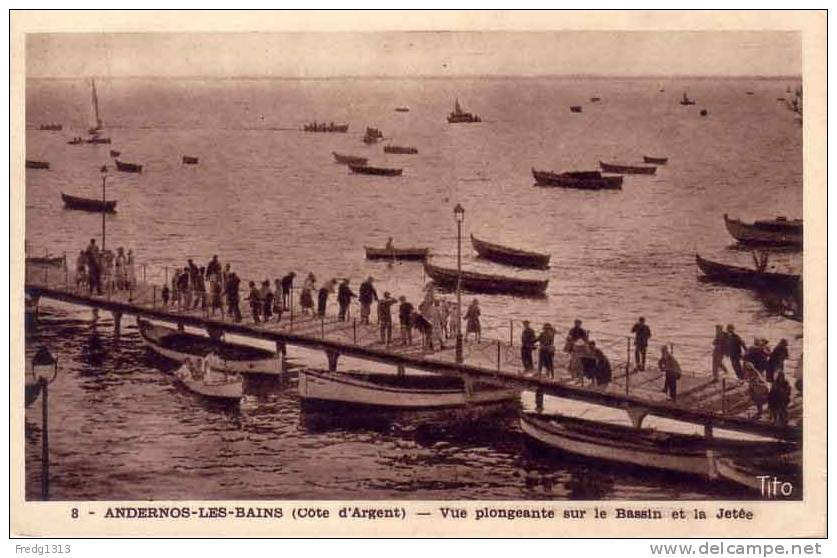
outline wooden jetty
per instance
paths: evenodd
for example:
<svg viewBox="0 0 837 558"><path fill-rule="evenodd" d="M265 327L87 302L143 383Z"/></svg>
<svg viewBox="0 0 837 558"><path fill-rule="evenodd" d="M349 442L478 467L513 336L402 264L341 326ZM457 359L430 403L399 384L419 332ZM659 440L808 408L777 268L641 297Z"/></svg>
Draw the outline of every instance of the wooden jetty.
<svg viewBox="0 0 837 558"><path fill-rule="evenodd" d="M542 408L544 395L568 399L625 410L635 426L639 428L647 414L704 426L705 436L713 436L713 428L743 432L784 440L801 441L801 398L794 398L789 409L790 422L786 427L772 424L765 415L758 417L748 394L748 384L735 378L714 380L708 375L691 375L685 372L679 383L678 403L672 403L661 393L662 375L652 366L642 373L630 366L631 342L626 340L626 362L622 364L612 358L614 377L607 386L596 386L573 377L568 371L569 355L557 352L555 378L524 372L519 348L510 329L508 341L482 339L480 343L465 343L462 362L458 363L452 343L442 350L424 349L419 339L408 347L396 342L387 345L380 341L378 324L363 325L354 320L340 321L332 314L323 317L294 315L293 306L280 322L254 323L248 318L234 323L229 317L211 316L204 310L180 310L172 305L164 306L160 298L161 286L141 282L131 291L106 292L102 295L91 295L84 289L78 289L71 269L28 263L26 267L25 291L37 308L39 299L50 299L110 312L114 319L114 328L118 333L123 314L201 329L213 340L229 334L273 342L284 366L288 345L324 351L330 371L336 371L340 355L393 365L401 374L406 368L459 377L466 381L485 382L505 387L534 392L537 407Z"/></svg>

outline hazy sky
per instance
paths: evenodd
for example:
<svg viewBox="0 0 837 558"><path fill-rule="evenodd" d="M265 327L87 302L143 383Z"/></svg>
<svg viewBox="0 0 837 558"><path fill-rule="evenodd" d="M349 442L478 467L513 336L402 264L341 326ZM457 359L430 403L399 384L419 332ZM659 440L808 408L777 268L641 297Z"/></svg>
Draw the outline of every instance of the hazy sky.
<svg viewBox="0 0 837 558"><path fill-rule="evenodd" d="M112 34L60 33L27 35L27 77L146 76L264 76L289 77L451 75L555 75L576 74L630 76L653 75L759 75L764 76L801 75L801 35L795 32L759 31L631 31L625 32L603 31L501 32L346 32L298 33L276 32L233 33L130 33Z"/></svg>

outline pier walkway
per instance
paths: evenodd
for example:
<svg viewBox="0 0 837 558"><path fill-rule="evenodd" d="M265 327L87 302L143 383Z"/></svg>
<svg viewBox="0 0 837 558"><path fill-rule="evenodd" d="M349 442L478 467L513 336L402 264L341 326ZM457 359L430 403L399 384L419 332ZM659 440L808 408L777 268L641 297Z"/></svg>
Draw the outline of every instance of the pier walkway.
<svg viewBox="0 0 837 558"><path fill-rule="evenodd" d="M712 436L713 427L789 440L801 439L802 398L794 395L789 410L789 425L780 427L769 422L767 408L759 417L749 395L747 383L732 376L716 380L707 375L684 373L678 384L678 400L672 404L662 392L663 376L650 352L646 371L636 371L630 362L630 346L625 351L627 358L623 363L613 361L613 380L606 386L596 386L588 380L574 378L568 370L569 357L557 347L555 358L555 378L524 372L519 348L512 334L505 340L482 338L481 342L469 341L463 345L463 363L457 363L452 337L445 349L428 350L422 347L421 336L414 331L413 345L402 346L395 311L392 344L381 343L379 326L374 323L366 325L353 318L340 322L332 311L323 318L285 312L280 322L256 323L247 315L240 323L202 309L187 310L162 304L159 285L142 282L130 291L110 291L102 295L89 295L86 289L78 289L66 266L26 263L25 292L36 305L44 298L111 312L118 331L123 314L202 329L212 338L221 339L225 333L275 342L278 353L286 354L288 345L323 351L327 357L328 369L336 372L340 355L389 364L401 370L408 368L462 377L468 380L489 382L533 392L540 407L546 395L624 409L638 427L645 416L652 415L703 425L707 436ZM242 300L242 312L250 310Z"/></svg>

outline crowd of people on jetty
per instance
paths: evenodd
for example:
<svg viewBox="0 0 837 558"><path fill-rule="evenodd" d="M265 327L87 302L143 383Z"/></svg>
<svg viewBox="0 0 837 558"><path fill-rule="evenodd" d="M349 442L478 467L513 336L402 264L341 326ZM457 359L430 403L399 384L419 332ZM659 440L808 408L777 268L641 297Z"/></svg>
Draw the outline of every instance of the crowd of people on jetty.
<svg viewBox="0 0 837 558"><path fill-rule="evenodd" d="M77 289L87 289L89 294L102 295L106 292L123 291L129 291L136 286L135 259L132 249L125 251L124 247L118 247L116 253L107 249L101 250L94 239L91 239L85 249L81 250L76 258L76 272L75 277Z"/></svg>

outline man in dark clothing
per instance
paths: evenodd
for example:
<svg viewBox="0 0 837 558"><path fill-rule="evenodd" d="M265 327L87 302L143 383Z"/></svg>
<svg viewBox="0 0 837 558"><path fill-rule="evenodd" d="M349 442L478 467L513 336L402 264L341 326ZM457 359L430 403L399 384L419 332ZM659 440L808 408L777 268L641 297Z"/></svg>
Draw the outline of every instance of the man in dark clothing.
<svg viewBox="0 0 837 558"><path fill-rule="evenodd" d="M581 327L583 321L576 319L574 322L574 327L569 330L565 345L565 352L572 352L572 348L575 342L580 339L586 342L588 338L588 332Z"/></svg>
<svg viewBox="0 0 837 558"><path fill-rule="evenodd" d="M648 341L651 337L651 329L646 325L644 317L639 317L638 322L633 325L631 332L635 333L635 360L637 370L642 371L645 369L647 346L648 348Z"/></svg>
<svg viewBox="0 0 837 558"><path fill-rule="evenodd" d="M95 288L98 295L102 295L101 284L101 266L99 258L99 250L96 244L95 239L91 239L89 244L86 250L87 262L89 273L88 286L90 295Z"/></svg>
<svg viewBox="0 0 837 558"><path fill-rule="evenodd" d="M781 339L769 356L766 369L766 377L767 381L772 383L774 380L774 375L784 371L784 361L789 358L787 339Z"/></svg>
<svg viewBox="0 0 837 558"><path fill-rule="evenodd" d="M235 272L231 272L228 277L226 287L227 302L229 314L232 316L235 322L240 322L242 318L239 306L239 288L240 280Z"/></svg>
<svg viewBox="0 0 837 558"><path fill-rule="evenodd" d="M662 354L658 362L659 370L663 372L665 377L663 389L663 393L667 393L673 402L676 402L677 392L677 381L681 378L682 372L679 364L669 350L668 346L663 345L661 350Z"/></svg>
<svg viewBox="0 0 837 558"><path fill-rule="evenodd" d="M206 308L206 289L204 277L204 268L199 268L198 272L195 276L195 281L194 285L195 297L194 308L200 306L201 310Z"/></svg>
<svg viewBox="0 0 837 558"><path fill-rule="evenodd" d="M719 371L723 370L725 374L728 372L722 360L727 356L729 352L727 348L728 344L727 335L723 330L723 326L719 324L714 327L716 328L715 337L713 340L712 367L712 374L714 379L718 381L719 375Z"/></svg>
<svg viewBox="0 0 837 558"><path fill-rule="evenodd" d="M608 359L601 349L597 348L594 341L590 341L589 346L596 363L594 377L597 385L606 385L612 380L612 368Z"/></svg>
<svg viewBox="0 0 837 558"><path fill-rule="evenodd" d="M207 264L205 272L205 276L208 280L212 275L216 275L220 281L221 273L221 265L217 255L213 255L211 261Z"/></svg>
<svg viewBox="0 0 837 558"><path fill-rule="evenodd" d="M742 352L746 350L746 346L740 336L736 335L734 325L728 323L727 330L727 351L734 371L739 379L743 379L743 374L741 364Z"/></svg>
<svg viewBox="0 0 837 558"><path fill-rule="evenodd" d="M790 398L791 390L790 385L785 378L784 372L779 370L768 394L768 407L771 419L776 425L781 426L787 425L788 416L787 409L790 402Z"/></svg>
<svg viewBox="0 0 837 558"><path fill-rule="evenodd" d="M535 331L530 326L530 322L524 319L523 324L523 330L521 336L521 357L524 368L524 370L528 372L533 370L533 359L532 354L535 348L536 336Z"/></svg>
<svg viewBox="0 0 837 558"><path fill-rule="evenodd" d="M378 320L380 325L381 339L385 344L389 345L391 341L392 329L391 307L397 302L393 297L392 299L389 292L385 292L383 298L378 301Z"/></svg>
<svg viewBox="0 0 837 558"><path fill-rule="evenodd" d="M361 324L369 324L369 317L373 300L378 300L378 295L372 284L373 282L373 277L369 277L366 281L361 284L359 291L359 300L361 307Z"/></svg>
<svg viewBox="0 0 837 558"><path fill-rule="evenodd" d="M405 296L399 296L399 319L402 345L412 345L412 321L413 305L407 301Z"/></svg>
<svg viewBox="0 0 837 558"><path fill-rule="evenodd" d="M191 303L191 294L189 282L189 272L188 267L184 267L178 276L178 292L180 296L179 301L179 309L190 309Z"/></svg>
<svg viewBox="0 0 837 558"><path fill-rule="evenodd" d="M347 316L347 311L351 302L351 299L356 296L349 287L349 279L345 279L339 284L337 295L337 300L339 308L338 315L338 320L345 321Z"/></svg>
<svg viewBox="0 0 837 558"><path fill-rule="evenodd" d="M282 297L282 302L284 310L288 310L291 292L293 286L293 282L295 277L295 272L291 271L281 279Z"/></svg>

